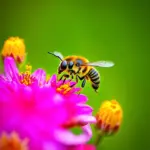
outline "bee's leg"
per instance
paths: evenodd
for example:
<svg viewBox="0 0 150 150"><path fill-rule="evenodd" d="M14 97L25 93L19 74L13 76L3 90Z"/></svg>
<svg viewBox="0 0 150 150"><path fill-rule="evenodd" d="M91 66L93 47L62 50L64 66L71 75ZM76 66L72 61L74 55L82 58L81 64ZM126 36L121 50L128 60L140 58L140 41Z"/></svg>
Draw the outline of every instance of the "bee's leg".
<svg viewBox="0 0 150 150"><path fill-rule="evenodd" d="M71 72L70 75L71 79L68 81L72 81L74 77L73 72Z"/></svg>
<svg viewBox="0 0 150 150"><path fill-rule="evenodd" d="M65 82L67 77L68 79L69 75L68 74L64 74L60 77L59 81L63 79L64 76L63 85Z"/></svg>
<svg viewBox="0 0 150 150"><path fill-rule="evenodd" d="M78 93L78 97L80 95L82 88L84 88L86 82L86 78L84 77L79 77L77 74L77 78L80 78L78 79L83 80L82 84L81 85L81 89Z"/></svg>
<svg viewBox="0 0 150 150"><path fill-rule="evenodd" d="M78 78L79 78L76 74L76 83L78 83Z"/></svg>
<svg viewBox="0 0 150 150"><path fill-rule="evenodd" d="M57 81L59 81L59 79L60 81L59 76L62 74L58 72L56 76L57 76ZM62 76L61 77L62 79Z"/></svg>
<svg viewBox="0 0 150 150"><path fill-rule="evenodd" d="M81 80L85 79L85 76L81 77L80 78L77 74L77 77Z"/></svg>
<svg viewBox="0 0 150 150"><path fill-rule="evenodd" d="M59 81L63 79L64 76L66 78L70 76L68 74L64 74L60 77Z"/></svg>
<svg viewBox="0 0 150 150"><path fill-rule="evenodd" d="M84 88L86 83L86 79L84 78L82 83L81 86L83 88Z"/></svg>
<svg viewBox="0 0 150 150"><path fill-rule="evenodd" d="M69 79L69 75L68 74L65 74L64 78L65 77L63 81L63 85L68 77Z"/></svg>
<svg viewBox="0 0 150 150"><path fill-rule="evenodd" d="M76 76L76 83L71 85L70 87L71 87L75 86L78 82L78 76ZM73 75L73 77L74 77L74 76Z"/></svg>
<svg viewBox="0 0 150 150"><path fill-rule="evenodd" d="M77 72L77 74L80 72L81 68L80 66Z"/></svg>
<svg viewBox="0 0 150 150"><path fill-rule="evenodd" d="M73 74L72 73L71 78L69 81L70 83L74 78Z"/></svg>
<svg viewBox="0 0 150 150"><path fill-rule="evenodd" d="M72 85L71 86L71 87L75 86L78 82L79 76L76 75L76 83ZM80 95L81 89L78 93L77 91L78 97Z"/></svg>
<svg viewBox="0 0 150 150"><path fill-rule="evenodd" d="M72 81L74 77L74 76L72 73L71 78Z"/></svg>

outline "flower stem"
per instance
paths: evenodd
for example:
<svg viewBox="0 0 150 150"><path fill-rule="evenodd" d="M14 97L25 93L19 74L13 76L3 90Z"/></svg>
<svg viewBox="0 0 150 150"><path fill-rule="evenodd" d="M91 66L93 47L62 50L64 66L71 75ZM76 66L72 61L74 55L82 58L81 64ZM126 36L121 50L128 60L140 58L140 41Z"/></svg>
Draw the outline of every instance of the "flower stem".
<svg viewBox="0 0 150 150"><path fill-rule="evenodd" d="M98 132L97 137L95 143L95 145L98 149L98 146L103 139L104 137L104 133L102 132Z"/></svg>

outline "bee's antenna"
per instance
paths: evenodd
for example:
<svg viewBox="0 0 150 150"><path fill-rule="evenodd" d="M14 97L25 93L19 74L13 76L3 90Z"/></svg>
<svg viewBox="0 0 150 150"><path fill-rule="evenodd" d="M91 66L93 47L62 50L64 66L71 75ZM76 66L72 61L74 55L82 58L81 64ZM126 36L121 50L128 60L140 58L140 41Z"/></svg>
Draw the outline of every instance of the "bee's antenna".
<svg viewBox="0 0 150 150"><path fill-rule="evenodd" d="M54 56L58 58L62 61L62 59L59 53L55 52L54 53L52 52L48 52L48 54L52 54Z"/></svg>

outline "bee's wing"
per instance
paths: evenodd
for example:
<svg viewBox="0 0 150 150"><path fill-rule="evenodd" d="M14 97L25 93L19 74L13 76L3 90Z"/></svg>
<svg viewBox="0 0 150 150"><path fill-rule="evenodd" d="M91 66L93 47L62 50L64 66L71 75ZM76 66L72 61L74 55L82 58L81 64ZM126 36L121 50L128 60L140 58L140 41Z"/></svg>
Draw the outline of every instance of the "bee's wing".
<svg viewBox="0 0 150 150"><path fill-rule="evenodd" d="M61 52L54 51L54 55L62 59L65 57L60 53Z"/></svg>
<svg viewBox="0 0 150 150"><path fill-rule="evenodd" d="M63 56L60 52L55 51L53 52L48 52L48 53L53 55L57 57L61 60L63 60L64 57Z"/></svg>
<svg viewBox="0 0 150 150"><path fill-rule="evenodd" d="M95 62L91 62L84 64L88 66L102 67L113 67L114 65L115 64L111 61L99 61Z"/></svg>

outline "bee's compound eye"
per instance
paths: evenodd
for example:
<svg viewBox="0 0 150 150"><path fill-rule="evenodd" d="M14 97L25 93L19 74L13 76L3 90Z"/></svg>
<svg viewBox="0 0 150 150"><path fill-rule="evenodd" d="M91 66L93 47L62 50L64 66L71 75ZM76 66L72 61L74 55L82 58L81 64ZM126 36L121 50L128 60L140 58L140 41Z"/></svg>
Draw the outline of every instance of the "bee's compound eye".
<svg viewBox="0 0 150 150"><path fill-rule="evenodd" d="M67 68L67 61L62 61L61 65L61 69L63 69L63 70Z"/></svg>
<svg viewBox="0 0 150 150"><path fill-rule="evenodd" d="M69 69L73 69L72 68L74 64L71 60L68 64Z"/></svg>
<svg viewBox="0 0 150 150"><path fill-rule="evenodd" d="M76 66L78 67L82 65L82 60L78 59L76 62Z"/></svg>

